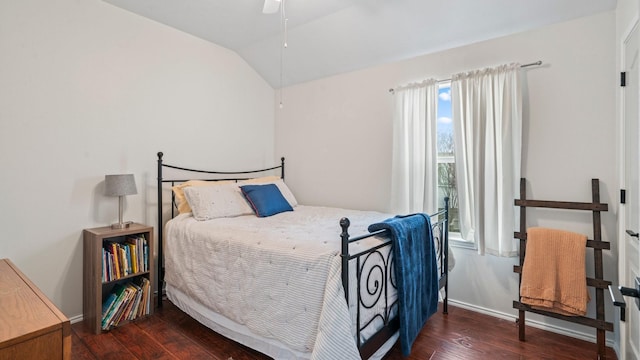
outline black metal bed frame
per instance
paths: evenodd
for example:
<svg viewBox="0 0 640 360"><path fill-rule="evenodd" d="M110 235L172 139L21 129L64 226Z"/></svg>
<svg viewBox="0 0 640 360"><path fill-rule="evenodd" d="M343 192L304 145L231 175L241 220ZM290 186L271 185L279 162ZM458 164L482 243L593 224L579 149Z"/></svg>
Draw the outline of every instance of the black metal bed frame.
<svg viewBox="0 0 640 360"><path fill-rule="evenodd" d="M381 244L355 254L349 254L349 244L371 237L382 235L388 230L383 230L351 238L348 232L350 224L349 218L342 218L339 222L341 233L342 280L347 304L349 303L349 263L356 260L357 300L356 322L357 326L356 333L357 345L363 360L368 358L399 330L399 322L397 316L393 317L393 309L398 306L397 301L390 303L389 288L396 288L392 271L393 259L390 255L392 244L390 240ZM186 168L163 163L163 153L158 151L157 156L158 240L157 281L158 297L157 307L162 307L162 291L164 283L163 232L163 184L168 183L172 186L194 179L163 179L163 168L170 168L190 173L206 174L215 177L200 180L213 181L239 181L252 179L246 176L278 170L283 181L285 177L285 158L281 157L281 165L273 167L247 171L211 171ZM437 259L440 268L439 281L439 289L444 289L443 306L443 313L448 314L448 219L449 199L445 198L444 208L430 216L434 238L438 246ZM361 332L371 325L378 318L385 325L363 343L360 336ZM376 306L380 301L384 301L384 314L377 313L368 319L361 319L362 309L370 309ZM367 262L372 256L380 257L384 268L378 263L367 270ZM175 216L175 194L171 194L171 218ZM365 297L361 284L363 277L367 283L364 287ZM371 304L367 299L376 299ZM385 247L389 251L382 251Z"/></svg>

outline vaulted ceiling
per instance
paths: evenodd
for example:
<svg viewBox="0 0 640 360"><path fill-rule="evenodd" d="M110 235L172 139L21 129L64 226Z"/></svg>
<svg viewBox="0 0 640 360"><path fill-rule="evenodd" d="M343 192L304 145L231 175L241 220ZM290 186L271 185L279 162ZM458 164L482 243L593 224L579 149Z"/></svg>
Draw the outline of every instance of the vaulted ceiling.
<svg viewBox="0 0 640 360"><path fill-rule="evenodd" d="M287 49L281 49L283 35L280 12L263 14L263 0L103 0L114 5L235 51L269 83L276 88L447 49L615 9L616 0L283 0L287 24Z"/></svg>

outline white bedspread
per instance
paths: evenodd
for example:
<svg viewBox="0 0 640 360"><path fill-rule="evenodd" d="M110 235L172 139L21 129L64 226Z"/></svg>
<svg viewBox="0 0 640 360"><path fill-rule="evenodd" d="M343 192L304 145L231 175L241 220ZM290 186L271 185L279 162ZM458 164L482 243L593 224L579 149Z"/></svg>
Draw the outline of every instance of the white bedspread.
<svg viewBox="0 0 640 360"><path fill-rule="evenodd" d="M276 339L292 349L305 353L311 353L311 359L359 359L341 280L340 231L338 220L342 217L349 217L352 225L349 230L351 235L364 234L369 224L383 220L393 215L375 212L304 206L298 205L293 212L287 212L265 218L259 218L252 215L203 221L197 221L189 215L181 215L167 223L165 245L165 280L167 284L180 290L199 303L248 328L254 333L264 337ZM355 244L350 248L352 253L369 246L375 239L367 239L367 244Z"/></svg>

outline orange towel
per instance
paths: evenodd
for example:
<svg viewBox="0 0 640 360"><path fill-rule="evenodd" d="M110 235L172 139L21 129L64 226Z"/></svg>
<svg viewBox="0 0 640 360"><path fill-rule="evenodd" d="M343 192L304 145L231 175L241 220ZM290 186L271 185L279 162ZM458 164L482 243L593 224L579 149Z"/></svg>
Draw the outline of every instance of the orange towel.
<svg viewBox="0 0 640 360"><path fill-rule="evenodd" d="M560 230L541 228L529 228L527 234L526 254L522 271L522 280L520 288L521 302L530 305L535 308L572 316L582 316L586 314L587 304L589 297L586 284L585 258L587 237L581 234Z"/></svg>

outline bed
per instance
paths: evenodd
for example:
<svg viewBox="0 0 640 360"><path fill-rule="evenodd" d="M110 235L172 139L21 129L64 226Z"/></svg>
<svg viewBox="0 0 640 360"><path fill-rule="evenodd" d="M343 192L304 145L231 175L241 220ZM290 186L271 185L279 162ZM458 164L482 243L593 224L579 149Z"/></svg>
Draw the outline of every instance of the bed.
<svg viewBox="0 0 640 360"><path fill-rule="evenodd" d="M387 230L368 231L369 226L394 216L386 213L300 205L284 183L285 165L283 157L279 166L256 170L227 172L192 169L163 163L163 153L158 153L158 229L165 229L158 232L158 289L164 289L169 300L192 317L218 333L276 359L379 359L387 353L398 338L398 302L392 245ZM442 303L442 312L447 313L449 260L447 223L448 219L448 201L443 208L429 217L437 266L436 281ZM254 185L262 190L275 187L291 207L272 216L256 216L252 197L248 197L252 212L245 210L246 202L236 201L240 185L245 192ZM212 210L212 197L225 199L223 209ZM189 211L178 211L184 204L185 196L194 207ZM169 187L173 188L168 210L164 200ZM172 172L171 176L163 176L163 170ZM158 295L158 307L162 306L162 297ZM181 187L184 193L174 190Z"/></svg>

